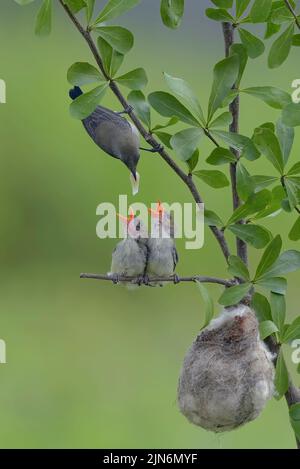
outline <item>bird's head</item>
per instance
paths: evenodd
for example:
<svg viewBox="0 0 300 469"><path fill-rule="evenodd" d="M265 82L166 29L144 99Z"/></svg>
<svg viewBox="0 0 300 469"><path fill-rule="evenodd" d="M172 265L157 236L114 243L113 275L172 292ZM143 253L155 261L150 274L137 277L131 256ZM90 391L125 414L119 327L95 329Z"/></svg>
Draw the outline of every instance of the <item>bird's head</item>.
<svg viewBox="0 0 300 469"><path fill-rule="evenodd" d="M123 225L126 231L126 236L135 239L147 238L148 236L146 229L140 218L136 217L132 208L130 208L130 214L128 217L118 214L119 219L123 222Z"/></svg>
<svg viewBox="0 0 300 469"><path fill-rule="evenodd" d="M80 87L76 86L73 87L75 88L73 88L69 91L69 95L72 100L74 100L79 97L79 96L83 94L83 93Z"/></svg>
<svg viewBox="0 0 300 469"><path fill-rule="evenodd" d="M155 209L149 208L148 210L150 213L153 220L152 226L152 230L155 236L159 232L159 236L170 238L174 238L174 220L172 214L167 211L164 207L160 201L158 201Z"/></svg>

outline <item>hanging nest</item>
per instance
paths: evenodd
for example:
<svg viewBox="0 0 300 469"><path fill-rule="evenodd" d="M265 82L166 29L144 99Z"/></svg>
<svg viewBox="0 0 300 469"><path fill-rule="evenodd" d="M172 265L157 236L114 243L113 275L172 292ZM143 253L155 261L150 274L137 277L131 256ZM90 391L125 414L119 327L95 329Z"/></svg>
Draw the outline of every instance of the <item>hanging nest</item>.
<svg viewBox="0 0 300 469"><path fill-rule="evenodd" d="M259 336L258 323L254 312L248 306L240 305L233 308L224 310L220 316L214 320L199 334L186 355L180 377L178 389L178 401L180 410L190 422L207 430L218 432L230 431L257 418L274 392L274 372L273 357Z"/></svg>

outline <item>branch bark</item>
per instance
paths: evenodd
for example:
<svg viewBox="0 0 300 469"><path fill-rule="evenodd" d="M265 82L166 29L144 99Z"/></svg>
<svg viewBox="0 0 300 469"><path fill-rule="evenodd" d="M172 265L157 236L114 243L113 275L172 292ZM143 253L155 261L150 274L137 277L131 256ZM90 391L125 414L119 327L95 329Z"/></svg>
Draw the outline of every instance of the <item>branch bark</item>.
<svg viewBox="0 0 300 469"><path fill-rule="evenodd" d="M233 206L234 210L240 206L241 202L238 194L237 185L237 163L230 163L230 172L232 191ZM234 43L234 28L231 23L225 22L223 25L223 31L225 46L225 54L227 58L230 53L230 48ZM238 95L230 105L229 109L232 115L233 120L229 128L229 132L238 133L239 131L239 97ZM248 259L247 244L243 241L238 238L236 242L237 248L237 253L246 265L248 265ZM231 148L232 153L235 155L237 160L241 157L239 152L233 148ZM240 221L241 224L245 223L244 221ZM236 89L235 85L232 89Z"/></svg>
<svg viewBox="0 0 300 469"><path fill-rule="evenodd" d="M77 29L83 37L87 43L101 72L109 84L110 88L123 107L125 109L129 108L129 104L121 92L115 81L106 73L102 59L93 40L89 31L84 28L73 14L66 4L64 4L63 0L59 0L60 3ZM188 188L197 204L202 204L203 200L191 176L187 174L176 164L163 147L158 152L163 159L173 170L185 184ZM151 146L156 149L159 147L159 143L151 133L150 134L135 114L133 109L127 113L147 143ZM230 255L229 248L223 231L214 226L210 226L210 229L218 242L224 256L227 262Z"/></svg>
<svg viewBox="0 0 300 469"><path fill-rule="evenodd" d="M173 282L176 284L180 283L195 282L205 283L216 284L222 285L226 287L230 287L236 284L235 280L226 280L224 279L206 276L200 276L196 275L187 277L179 277L175 276L167 277L158 277L146 279L140 279L136 277L124 276L118 275L118 282L130 282L143 285L147 285L147 283L160 282L160 283L167 282ZM114 282L114 278L113 275L105 274L81 273L79 278L86 279L93 279L97 280L110 281Z"/></svg>
<svg viewBox="0 0 300 469"><path fill-rule="evenodd" d="M293 5L291 5L289 0L284 0L287 7L295 19L295 22L299 30L300 30L300 22L297 15L292 6Z"/></svg>

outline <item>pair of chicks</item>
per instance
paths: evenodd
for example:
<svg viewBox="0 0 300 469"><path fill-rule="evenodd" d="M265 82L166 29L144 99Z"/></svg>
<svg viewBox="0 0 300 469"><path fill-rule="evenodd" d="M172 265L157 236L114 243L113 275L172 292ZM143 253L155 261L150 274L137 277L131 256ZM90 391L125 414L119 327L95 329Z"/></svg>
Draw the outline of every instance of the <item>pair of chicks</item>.
<svg viewBox="0 0 300 469"><path fill-rule="evenodd" d="M158 203L156 210L149 209L152 217L151 232L150 236L141 220L132 213L129 218L119 216L126 226L126 238L118 243L112 255L112 261L110 275L115 283L119 283L120 277L131 277L135 279L126 284L129 286L135 284L143 284L152 286L163 285L159 279L173 277L173 282L178 282L178 278L175 273L175 269L178 262L178 255L174 240L174 226L172 218L169 213L165 211L162 205Z"/></svg>

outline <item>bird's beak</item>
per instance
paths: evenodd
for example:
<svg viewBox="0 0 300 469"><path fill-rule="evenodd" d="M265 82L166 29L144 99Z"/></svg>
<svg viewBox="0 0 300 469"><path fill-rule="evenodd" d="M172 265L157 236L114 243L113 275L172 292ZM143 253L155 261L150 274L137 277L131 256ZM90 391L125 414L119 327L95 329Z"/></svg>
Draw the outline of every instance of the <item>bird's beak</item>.
<svg viewBox="0 0 300 469"><path fill-rule="evenodd" d="M130 177L131 184L132 188L132 194L135 195L139 192L139 187L140 177L138 173L134 171L135 172L131 172Z"/></svg>

